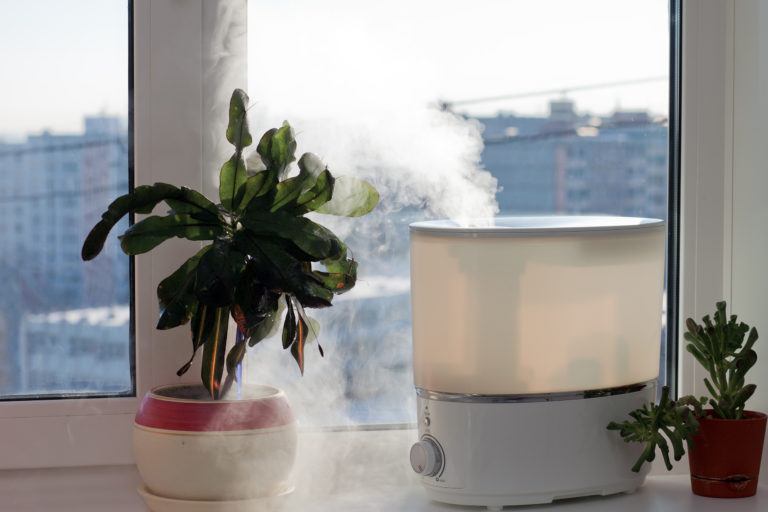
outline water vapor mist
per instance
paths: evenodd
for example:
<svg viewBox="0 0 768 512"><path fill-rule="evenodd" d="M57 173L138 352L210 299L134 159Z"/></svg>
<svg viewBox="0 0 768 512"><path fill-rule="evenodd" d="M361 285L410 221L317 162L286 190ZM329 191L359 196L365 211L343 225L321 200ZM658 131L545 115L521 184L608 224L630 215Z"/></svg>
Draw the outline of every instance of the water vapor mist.
<svg viewBox="0 0 768 512"><path fill-rule="evenodd" d="M318 337L325 350L325 358L320 358L315 341L306 346L306 371L302 379L292 358L277 339L265 339L248 352L245 369L246 381L284 388L303 429L316 432L304 436L300 453L299 480L321 492L333 492L343 486L341 477L329 463L326 450L339 448L338 440L327 445L316 429L364 423L412 423L415 418L415 395L412 383L409 284L408 223L427 218L446 217L458 220L492 216L498 211L495 200L496 180L479 165L483 144L478 123L437 109L428 55L419 55L417 46L390 36L388 27L373 27L356 19L348 4L341 10L338 2L305 3L299 9L282 2L252 2L248 20L248 92L251 99L250 124L255 137L288 119L296 132L299 153L310 151L319 155L335 175L354 175L371 181L380 191L381 204L367 217L351 219L317 215L318 220L344 238L361 267L356 289L335 299L333 308L307 311L322 325ZM408 481L406 443L411 433L376 436L381 442L372 453L386 453L396 482ZM357 460L348 453L339 456L351 458L345 471L369 472L368 457ZM228 82L212 94L218 102L232 94Z"/></svg>
<svg viewBox="0 0 768 512"><path fill-rule="evenodd" d="M259 134L287 119L296 130L299 152L311 151L321 156L335 175L353 175L370 180L381 193L381 203L371 215L353 220L317 215L318 219L345 239L361 265L358 286L349 294L337 298L330 309L310 312L322 325L319 336L327 357L321 360L314 346L308 346L307 374L300 380L290 357L272 340L265 340L253 351L247 374L254 380L283 386L306 424L335 425L364 421L400 422L414 418L412 379L410 365L410 309L408 297L408 223L427 218L446 217L461 221L492 216L498 211L495 200L496 180L479 165L483 146L479 123L437 109L436 71L415 41L397 37L396 28L377 25L367 9L343 2L293 6L272 2L252 3L249 15L249 93L253 106L248 114L253 132Z"/></svg>

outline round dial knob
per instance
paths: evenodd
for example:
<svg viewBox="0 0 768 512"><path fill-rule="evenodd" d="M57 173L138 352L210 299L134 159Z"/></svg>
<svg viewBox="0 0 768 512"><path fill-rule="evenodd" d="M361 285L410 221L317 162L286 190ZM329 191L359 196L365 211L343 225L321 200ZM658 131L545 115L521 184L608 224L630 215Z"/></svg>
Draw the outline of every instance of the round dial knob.
<svg viewBox="0 0 768 512"><path fill-rule="evenodd" d="M413 470L418 474L424 476L435 476L440 470L443 464L441 451L434 440L428 438L424 438L412 446L410 452L410 460Z"/></svg>

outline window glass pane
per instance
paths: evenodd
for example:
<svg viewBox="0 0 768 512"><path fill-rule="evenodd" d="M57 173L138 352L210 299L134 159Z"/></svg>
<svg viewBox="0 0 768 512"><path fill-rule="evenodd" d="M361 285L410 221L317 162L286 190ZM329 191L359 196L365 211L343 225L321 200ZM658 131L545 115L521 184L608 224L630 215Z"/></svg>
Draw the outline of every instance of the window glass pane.
<svg viewBox="0 0 768 512"><path fill-rule="evenodd" d="M326 359L310 351L303 381L276 341L259 343L249 360L252 379L284 386L306 422L319 424L408 422L414 420L409 291L408 223L426 218L559 213L599 213L666 218L668 154L667 150L669 20L667 0L546 0L531 2L500 0L439 0L374 2L297 0L290 2L260 0L249 3L249 90L253 103L251 121L260 131L289 119L296 128L300 151L316 151L337 174L357 174L375 181L383 200L374 214L362 219L321 218L345 236L361 265L358 286L328 309L317 312Z"/></svg>
<svg viewBox="0 0 768 512"><path fill-rule="evenodd" d="M76 394L108 395L132 392L130 322L130 282L129 259L122 254L113 236L98 259L83 264L79 251L86 233L116 195L127 192L129 184L127 119L128 105L128 0L37 0L28 2L4 1L0 2L0 115L0 321L0 398L43 397Z"/></svg>

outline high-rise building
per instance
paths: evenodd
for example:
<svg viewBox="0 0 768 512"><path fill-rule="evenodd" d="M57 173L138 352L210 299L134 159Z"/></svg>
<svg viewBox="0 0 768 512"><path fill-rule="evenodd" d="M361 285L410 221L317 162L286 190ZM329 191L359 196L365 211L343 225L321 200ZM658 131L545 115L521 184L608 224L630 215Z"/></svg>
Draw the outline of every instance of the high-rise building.
<svg viewBox="0 0 768 512"><path fill-rule="evenodd" d="M85 118L83 133L61 135L44 132L17 143L0 143L0 274L4 287L0 302L0 377L0 394L23 391L18 388L24 380L19 372L30 368L19 363L31 354L20 354L21 346L34 351L35 344L23 343L21 327L27 316L52 312L128 303L130 286L128 259L120 254L113 238L106 244L104 257L87 270L80 258L80 249L85 236L109 203L118 195L128 191L128 147L125 125L120 118L100 116Z"/></svg>
<svg viewBox="0 0 768 512"><path fill-rule="evenodd" d="M667 129L665 121L652 118L647 112L618 111L607 118L576 114L573 102L565 100L551 102L550 113L547 117L521 117L503 114L495 117L477 119L485 126L483 164L497 178L501 189L497 196L501 212L509 214L532 213L544 214L559 213L579 214L596 213L666 218L667 192Z"/></svg>

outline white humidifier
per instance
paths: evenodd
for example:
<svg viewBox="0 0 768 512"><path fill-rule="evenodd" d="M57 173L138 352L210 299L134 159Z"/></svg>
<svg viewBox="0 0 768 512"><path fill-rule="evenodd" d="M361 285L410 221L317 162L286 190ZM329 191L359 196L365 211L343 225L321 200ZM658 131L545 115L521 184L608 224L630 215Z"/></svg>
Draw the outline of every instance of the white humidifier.
<svg viewBox="0 0 768 512"><path fill-rule="evenodd" d="M456 504L486 506L494 510L506 505L544 503L563 498L633 491L643 483L647 469L636 474L629 470L641 452L638 444L627 444L605 426L654 398L658 375L664 267L665 228L662 220L603 216L502 217L466 227L451 221L419 222L411 225L411 268L413 323L414 379L417 393L419 440L411 449L411 463L432 500Z"/></svg>

